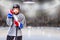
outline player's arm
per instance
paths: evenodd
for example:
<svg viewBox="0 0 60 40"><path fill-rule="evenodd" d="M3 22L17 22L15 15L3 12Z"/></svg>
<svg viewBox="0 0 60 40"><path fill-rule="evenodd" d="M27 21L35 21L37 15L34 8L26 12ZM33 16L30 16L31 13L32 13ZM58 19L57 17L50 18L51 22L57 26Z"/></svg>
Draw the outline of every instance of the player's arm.
<svg viewBox="0 0 60 40"><path fill-rule="evenodd" d="M22 26L26 27L26 22L25 15L23 20L22 20L24 25Z"/></svg>
<svg viewBox="0 0 60 40"><path fill-rule="evenodd" d="M24 15L22 15L22 20L20 22L20 27L21 29L25 27L26 27L26 20Z"/></svg>
<svg viewBox="0 0 60 40"><path fill-rule="evenodd" d="M7 18L6 22L8 26L11 26L12 24L12 17L11 19L7 17Z"/></svg>
<svg viewBox="0 0 60 40"><path fill-rule="evenodd" d="M12 24L13 15L11 11L10 9L10 11L7 15L7 19L6 22L8 26L11 26Z"/></svg>

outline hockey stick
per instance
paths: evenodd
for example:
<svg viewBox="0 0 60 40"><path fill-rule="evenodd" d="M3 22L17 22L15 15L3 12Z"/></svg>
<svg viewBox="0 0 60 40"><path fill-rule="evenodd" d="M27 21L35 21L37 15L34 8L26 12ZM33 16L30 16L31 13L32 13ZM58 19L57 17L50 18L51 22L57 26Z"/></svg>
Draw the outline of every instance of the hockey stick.
<svg viewBox="0 0 60 40"><path fill-rule="evenodd" d="M18 28L16 26L16 35L15 40L17 40L17 32Z"/></svg>
<svg viewBox="0 0 60 40"><path fill-rule="evenodd" d="M13 15L15 21L16 21L20 24L18 21L18 20L17 16ZM16 26L16 35L15 40L17 40L17 36L18 26Z"/></svg>

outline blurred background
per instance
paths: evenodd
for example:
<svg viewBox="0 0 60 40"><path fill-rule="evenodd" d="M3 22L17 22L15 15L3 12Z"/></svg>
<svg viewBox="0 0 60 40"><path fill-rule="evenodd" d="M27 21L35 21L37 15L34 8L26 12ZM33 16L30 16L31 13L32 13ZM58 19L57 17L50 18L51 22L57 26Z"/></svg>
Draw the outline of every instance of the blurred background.
<svg viewBox="0 0 60 40"><path fill-rule="evenodd" d="M13 4L19 4L21 6L21 10L23 14L24 14L26 18L27 26L35 26L33 27L41 26L39 27L44 26L48 26L53 27L51 26L55 27L59 27L60 25L60 0L0 0L0 26L5 26L3 27L7 26L6 22L6 18L8 13L10 9L12 9Z"/></svg>
<svg viewBox="0 0 60 40"><path fill-rule="evenodd" d="M19 4L21 8L21 12L25 15L26 19L26 21L27 27L22 29L22 33L23 37L22 36L23 40L60 40L60 0L0 0L0 40L6 40L7 35L9 27L8 26L6 23L7 14L8 14L10 9L12 9L13 4Z"/></svg>

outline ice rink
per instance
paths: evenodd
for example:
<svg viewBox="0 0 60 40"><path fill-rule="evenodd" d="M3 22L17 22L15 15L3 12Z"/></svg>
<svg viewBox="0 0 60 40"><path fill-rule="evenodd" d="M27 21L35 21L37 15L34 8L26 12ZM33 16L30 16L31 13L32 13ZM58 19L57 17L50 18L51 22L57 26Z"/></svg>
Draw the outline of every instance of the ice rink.
<svg viewBox="0 0 60 40"><path fill-rule="evenodd" d="M23 28L22 30L23 40L60 40L60 28L58 27L36 27L38 28L34 27L30 27L26 28ZM8 29L8 27L0 27L0 40L6 40L7 33Z"/></svg>

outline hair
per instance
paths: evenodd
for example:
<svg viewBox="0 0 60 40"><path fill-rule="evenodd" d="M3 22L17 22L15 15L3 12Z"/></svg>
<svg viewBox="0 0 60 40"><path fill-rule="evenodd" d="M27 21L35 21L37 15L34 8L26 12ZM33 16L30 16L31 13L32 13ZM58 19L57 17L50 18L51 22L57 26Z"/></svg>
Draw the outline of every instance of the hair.
<svg viewBox="0 0 60 40"><path fill-rule="evenodd" d="M13 8L11 9L18 8L20 11L20 5L16 4L13 4Z"/></svg>

